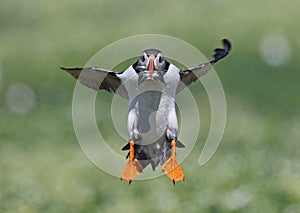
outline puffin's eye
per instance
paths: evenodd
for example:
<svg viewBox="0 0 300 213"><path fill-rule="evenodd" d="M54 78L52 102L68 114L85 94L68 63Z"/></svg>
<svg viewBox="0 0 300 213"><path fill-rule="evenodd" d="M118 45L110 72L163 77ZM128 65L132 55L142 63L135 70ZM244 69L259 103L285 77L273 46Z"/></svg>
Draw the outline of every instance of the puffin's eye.
<svg viewBox="0 0 300 213"><path fill-rule="evenodd" d="M140 58L141 62L145 62L145 56L143 54Z"/></svg>
<svg viewBox="0 0 300 213"><path fill-rule="evenodd" d="M162 63L163 61L163 57L161 56L159 56L159 63Z"/></svg>

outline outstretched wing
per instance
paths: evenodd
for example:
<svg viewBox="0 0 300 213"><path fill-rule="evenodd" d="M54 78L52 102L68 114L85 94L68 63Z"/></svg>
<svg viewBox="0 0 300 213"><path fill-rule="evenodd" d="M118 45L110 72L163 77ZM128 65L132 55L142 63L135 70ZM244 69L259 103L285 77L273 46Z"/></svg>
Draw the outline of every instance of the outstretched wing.
<svg viewBox="0 0 300 213"><path fill-rule="evenodd" d="M223 44L223 48L216 48L215 50L214 59L207 63L204 63L199 65L195 67L182 70L180 70L180 77L181 81L178 86L177 89L176 93L180 92L182 90L187 86L195 81L199 78L207 73L213 65L226 56L227 56L231 49L231 43L226 39L221 40Z"/></svg>
<svg viewBox="0 0 300 213"><path fill-rule="evenodd" d="M70 74L75 78L79 80L82 84L88 87L96 90L100 90L101 89L109 91L111 93L113 92L117 94L126 99L128 99L128 95L127 91L123 85L122 84L121 80L116 72L95 67L79 68L71 68L59 67L63 70L64 70Z"/></svg>

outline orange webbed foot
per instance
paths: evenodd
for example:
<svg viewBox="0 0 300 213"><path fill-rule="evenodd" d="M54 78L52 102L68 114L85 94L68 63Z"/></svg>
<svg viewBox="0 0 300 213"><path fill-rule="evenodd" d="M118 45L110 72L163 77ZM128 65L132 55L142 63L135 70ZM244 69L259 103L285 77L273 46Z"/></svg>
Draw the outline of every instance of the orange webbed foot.
<svg viewBox="0 0 300 213"><path fill-rule="evenodd" d="M163 164L162 168L166 175L172 180L174 185L176 181L184 180L184 174L179 164L176 159L175 150L176 143L175 140L172 140L171 145L172 146L171 155L169 159Z"/></svg>
<svg viewBox="0 0 300 213"><path fill-rule="evenodd" d="M140 162L134 157L134 142L132 141L130 141L130 150L129 159L125 167L122 172L121 180L124 180L129 182L130 185L132 181L132 180L137 177L142 170L142 166Z"/></svg>

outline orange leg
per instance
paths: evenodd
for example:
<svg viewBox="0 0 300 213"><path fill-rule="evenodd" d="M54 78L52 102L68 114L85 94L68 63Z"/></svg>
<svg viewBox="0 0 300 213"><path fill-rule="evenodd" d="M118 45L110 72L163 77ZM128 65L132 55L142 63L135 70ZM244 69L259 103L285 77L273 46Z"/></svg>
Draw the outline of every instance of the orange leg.
<svg viewBox="0 0 300 213"><path fill-rule="evenodd" d="M129 185L133 179L139 175L139 174L142 170L142 166L140 162L134 157L134 143L131 139L130 144L130 150L129 159L124 169L123 170L121 178L121 180L129 181Z"/></svg>
<svg viewBox="0 0 300 213"><path fill-rule="evenodd" d="M173 182L175 184L176 181L184 180L184 174L181 168L176 159L175 152L175 148L176 144L175 140L172 140L171 145L172 146L171 155L169 159L163 164L162 168L165 173Z"/></svg>

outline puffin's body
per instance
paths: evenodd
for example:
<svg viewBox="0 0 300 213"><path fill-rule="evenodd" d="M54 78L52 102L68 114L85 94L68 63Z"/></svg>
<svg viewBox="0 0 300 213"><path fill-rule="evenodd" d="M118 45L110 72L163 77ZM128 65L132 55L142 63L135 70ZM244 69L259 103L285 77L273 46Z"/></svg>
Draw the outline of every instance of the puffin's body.
<svg viewBox="0 0 300 213"><path fill-rule="evenodd" d="M184 180L184 175L176 159L175 152L175 147L183 148L185 146L177 139L178 133L178 125L175 107L175 96L179 92L186 86L198 79L202 75L206 74L213 64L227 55L231 49L231 45L228 40L223 39L223 49L219 48L215 49L214 60L189 69L181 70L167 61L159 50L151 49L143 51L137 62L130 66L124 71L119 73L94 67L88 68L62 68L78 79L83 85L97 90L104 89L110 92L114 92L124 98L129 100L129 110L127 128L128 126L129 143L124 146L121 150L129 150L128 155L129 159L122 173L121 180L125 180L130 183L147 165L151 164L153 171L160 164L167 175L173 182L180 180Z"/></svg>
<svg viewBox="0 0 300 213"><path fill-rule="evenodd" d="M144 168L150 163L153 170L160 164L161 166L170 157L171 143L171 139L176 139L178 127L177 118L175 108L175 101L176 89L180 80L179 69L171 64L167 67L169 71L162 74L160 80L149 80L151 79L138 80L143 73L135 73L134 69L131 65L124 73L119 76L128 92L130 105L128 119L128 128L129 138L135 142L135 156L140 162ZM130 148L129 144L122 149L125 150ZM178 141L179 146L183 147L183 145ZM153 75L157 74L154 71ZM127 77L129 74L130 78Z"/></svg>

